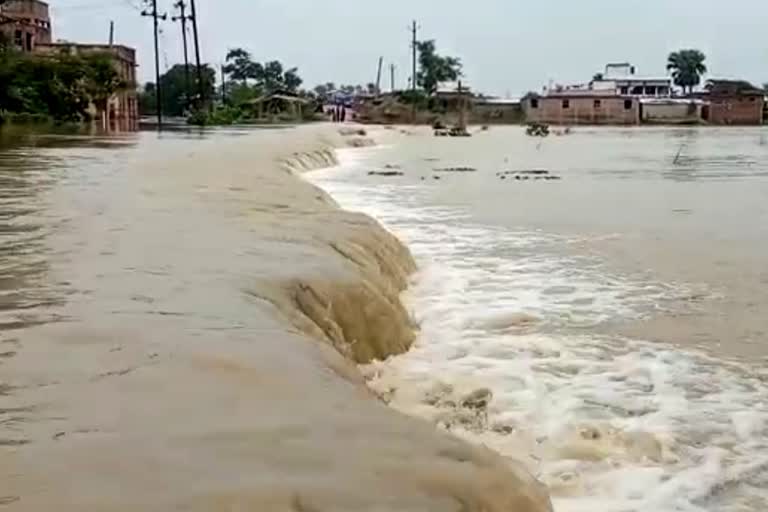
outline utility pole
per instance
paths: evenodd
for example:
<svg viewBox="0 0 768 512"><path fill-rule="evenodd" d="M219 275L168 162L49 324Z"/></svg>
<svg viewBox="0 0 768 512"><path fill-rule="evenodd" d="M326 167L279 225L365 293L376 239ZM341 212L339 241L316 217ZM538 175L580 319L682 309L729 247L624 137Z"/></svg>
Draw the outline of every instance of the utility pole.
<svg viewBox="0 0 768 512"><path fill-rule="evenodd" d="M155 71L156 79L155 89L156 93L156 106L157 112L158 128L162 129L163 124L162 103L162 87L160 81L159 37L159 19L165 20L167 16L166 14L160 15L158 14L157 5L157 0L145 0L145 2L151 2L151 11L144 10L141 14L143 16L148 16L153 18L154 32Z"/></svg>
<svg viewBox="0 0 768 512"><path fill-rule="evenodd" d="M183 49L185 76L185 82L187 102L187 106L191 105L192 91L190 73L187 37L187 21L191 19L191 16L186 15L186 7L187 5L184 0L180 0L173 6L179 10L179 16L172 17L172 21L181 23L183 45Z"/></svg>
<svg viewBox="0 0 768 512"><path fill-rule="evenodd" d="M415 20L412 23L411 31L412 39L411 43L412 51L412 75L411 80L412 102L412 123L416 123L416 101L417 79L417 57L418 35L418 26Z"/></svg>
<svg viewBox="0 0 768 512"><path fill-rule="evenodd" d="M114 21L110 21L109 38L109 45L111 48L114 44L114 39L115 29L114 31L115 26Z"/></svg>
<svg viewBox="0 0 768 512"><path fill-rule="evenodd" d="M191 17L193 28L193 33L195 50L196 68L198 87L199 100L202 105L205 101L205 88L203 83L202 64L201 66L200 49L198 27L198 20L196 8L196 0L190 0L191 12Z"/></svg>
<svg viewBox="0 0 768 512"><path fill-rule="evenodd" d="M376 97L380 96L381 92L381 78L383 61L383 57L380 57L378 62L378 66L376 84Z"/></svg>
<svg viewBox="0 0 768 512"><path fill-rule="evenodd" d="M221 94L222 98L222 105L226 105L227 96L226 95L227 92L226 87L226 82L225 65L222 63L220 67L222 84L221 86L222 90Z"/></svg>
<svg viewBox="0 0 768 512"><path fill-rule="evenodd" d="M415 97L417 82L417 52L418 40L417 38L418 26L416 21L413 21L411 30L412 32L412 76L411 83L412 91Z"/></svg>
<svg viewBox="0 0 768 512"><path fill-rule="evenodd" d="M391 92L395 92L395 64L390 64L390 78Z"/></svg>

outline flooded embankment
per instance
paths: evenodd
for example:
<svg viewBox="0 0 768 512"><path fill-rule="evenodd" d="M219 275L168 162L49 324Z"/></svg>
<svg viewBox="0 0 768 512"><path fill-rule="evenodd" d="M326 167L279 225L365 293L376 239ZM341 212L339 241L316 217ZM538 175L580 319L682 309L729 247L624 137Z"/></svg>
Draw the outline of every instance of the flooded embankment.
<svg viewBox="0 0 768 512"><path fill-rule="evenodd" d="M387 407L365 385L355 364L407 351L414 338L413 325L398 297L415 265L407 249L369 217L341 210L330 197L298 176L301 171L336 164L333 149L351 141L323 127L260 132L148 134L109 139L37 136L18 140L0 152L0 509L15 511L255 510L274 511L547 511L546 493L524 470L487 449L474 446Z"/></svg>
<svg viewBox="0 0 768 512"><path fill-rule="evenodd" d="M419 268L403 298L421 328L410 351L363 368L370 384L400 411L427 419L439 428L522 461L549 489L556 512L762 512L768 509L768 291L768 149L763 128L576 128L568 137L528 138L520 127L497 127L465 139L435 138L425 131L408 128L409 136L392 129L388 145L339 153L342 166L310 173L310 179L334 196L342 207L375 216L411 249ZM482 414L465 410L469 397Z"/></svg>

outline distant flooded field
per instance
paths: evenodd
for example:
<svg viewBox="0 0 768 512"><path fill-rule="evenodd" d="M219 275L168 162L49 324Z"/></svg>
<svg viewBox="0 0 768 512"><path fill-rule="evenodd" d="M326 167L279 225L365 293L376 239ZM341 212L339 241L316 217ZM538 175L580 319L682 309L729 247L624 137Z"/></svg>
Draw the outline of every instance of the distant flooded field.
<svg viewBox="0 0 768 512"><path fill-rule="evenodd" d="M557 511L760 511L768 508L768 270L768 131L761 128L576 128L570 135L531 138L519 126L480 132L470 139L436 139L426 135L394 136L382 147L344 152L341 168L316 173L311 177L346 208L361 210L378 218L411 247L422 269L407 296L422 331L416 347L409 353L368 369L373 387L387 393L396 408L427 418L459 434L521 459L551 487ZM452 407L458 396L485 387L493 393L486 418L466 418Z"/></svg>

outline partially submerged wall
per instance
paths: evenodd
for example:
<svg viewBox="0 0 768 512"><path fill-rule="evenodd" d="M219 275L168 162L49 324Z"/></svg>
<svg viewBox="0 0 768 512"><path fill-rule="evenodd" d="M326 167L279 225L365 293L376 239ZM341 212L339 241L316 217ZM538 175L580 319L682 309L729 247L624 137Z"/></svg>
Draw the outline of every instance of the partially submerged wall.
<svg viewBox="0 0 768 512"><path fill-rule="evenodd" d="M85 285L96 283L87 297L72 297L63 312L69 321L32 328L19 334L19 353L3 367L4 377L15 390L2 405L16 411L17 422L0 424L0 436L24 442L0 448L0 496L12 511L108 511L227 510L354 512L367 511L545 512L551 509L545 490L518 465L392 410L370 393L353 361L363 362L408 350L415 334L398 296L415 264L406 248L372 219L339 209L328 196L299 177L297 171L334 162L329 146L342 143L335 134L313 128L280 135L258 135L215 149L193 147L179 160L158 159L103 187L105 214L123 220L114 257L86 258L86 253L99 254L115 226L88 222L62 240L76 257L54 269ZM132 290L144 297L130 313L115 290Z"/></svg>

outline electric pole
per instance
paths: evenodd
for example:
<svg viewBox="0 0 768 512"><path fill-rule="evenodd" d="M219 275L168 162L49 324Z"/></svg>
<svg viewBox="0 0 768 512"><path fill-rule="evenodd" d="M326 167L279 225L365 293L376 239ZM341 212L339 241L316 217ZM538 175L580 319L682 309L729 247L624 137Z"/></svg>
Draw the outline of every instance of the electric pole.
<svg viewBox="0 0 768 512"><path fill-rule="evenodd" d="M416 21L413 21L412 27L411 32L412 30L412 81L411 79L412 92L415 93L417 81L416 77L417 73L417 52L418 40L417 38L418 26Z"/></svg>
<svg viewBox="0 0 768 512"><path fill-rule="evenodd" d="M395 64L390 64L390 76L391 88L391 92L395 92Z"/></svg>
<svg viewBox="0 0 768 512"><path fill-rule="evenodd" d="M375 92L377 97L380 96L381 92L381 78L383 61L383 57L380 57L378 63L377 75L376 84L376 90Z"/></svg>
<svg viewBox="0 0 768 512"><path fill-rule="evenodd" d="M179 10L179 16L172 17L172 21L178 21L181 23L183 46L183 51L185 71L185 81L187 106L191 105L192 91L190 74L188 48L187 37L187 23L192 17L185 14L187 5L184 0L180 0L173 6Z"/></svg>
<svg viewBox="0 0 768 512"><path fill-rule="evenodd" d="M193 28L193 33L195 50L196 68L198 87L199 100L201 104L205 102L205 87L203 81L203 74L200 55L200 49L198 27L198 20L196 8L196 0L190 0L191 12L191 17Z"/></svg>
<svg viewBox="0 0 768 512"><path fill-rule="evenodd" d="M418 37L417 39L418 28L419 28L415 19L412 23L411 31L412 39L411 43L412 51L412 75L411 79L412 101L412 122L415 123L416 119L416 101L417 79L417 55Z"/></svg>
<svg viewBox="0 0 768 512"><path fill-rule="evenodd" d="M159 37L159 19L165 20L167 16L166 14L160 15L158 14L157 5L157 0L145 0L145 3L151 2L151 11L144 10L141 14L143 16L148 16L153 18L154 32L155 71L156 77L155 92L156 90L156 103L158 126L161 130L163 125L162 104L162 87L160 81Z"/></svg>
<svg viewBox="0 0 768 512"><path fill-rule="evenodd" d="M227 88L225 69L225 65L222 63L220 67L221 73L221 83L222 81L221 90L221 96L222 104L226 106L227 100L227 91L226 86Z"/></svg>

